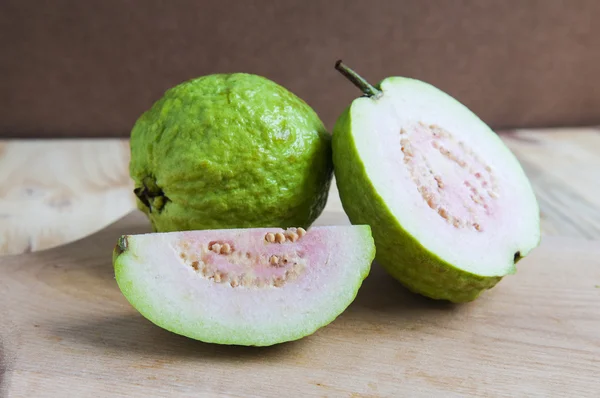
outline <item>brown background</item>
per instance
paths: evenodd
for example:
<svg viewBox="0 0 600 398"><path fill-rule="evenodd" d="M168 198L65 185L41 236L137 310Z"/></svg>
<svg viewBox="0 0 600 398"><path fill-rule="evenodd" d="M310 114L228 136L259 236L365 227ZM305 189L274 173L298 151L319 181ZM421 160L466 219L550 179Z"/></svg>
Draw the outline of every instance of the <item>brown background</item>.
<svg viewBox="0 0 600 398"><path fill-rule="evenodd" d="M332 68L339 57L374 83L389 75L411 76L433 83L461 100L496 128L600 124L600 0L416 1L301 0L275 1L137 1L1 0L0 5L0 136L127 136L138 115L149 107L168 87L195 76L217 72L245 71L261 74L280 83L307 100L330 128L338 114L359 93Z"/></svg>

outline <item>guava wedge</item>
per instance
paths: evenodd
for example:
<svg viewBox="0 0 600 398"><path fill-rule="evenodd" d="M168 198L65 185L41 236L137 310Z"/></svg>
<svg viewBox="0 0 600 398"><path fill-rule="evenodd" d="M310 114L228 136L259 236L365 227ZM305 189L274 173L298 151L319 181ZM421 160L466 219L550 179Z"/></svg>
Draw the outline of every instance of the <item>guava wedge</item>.
<svg viewBox="0 0 600 398"><path fill-rule="evenodd" d="M364 95L354 100L339 118L333 130L333 156L336 181L344 209L353 224L367 224L371 226L377 249L377 261L393 276L412 291L432 298L457 302L473 301L486 289L492 288L505 276L516 272L516 262L530 253L540 242L540 224L538 204L530 183L518 161L497 135L476 115L454 98L428 83L406 77L388 77L375 87L339 61L335 67L363 91Z"/></svg>
<svg viewBox="0 0 600 398"><path fill-rule="evenodd" d="M310 228L307 232L302 228L270 228L188 231L121 236L113 252L113 262L118 286L130 304L151 322L171 332L209 343L236 345L265 346L299 339L330 323L350 305L368 274L375 254L375 249L369 226L329 226Z"/></svg>

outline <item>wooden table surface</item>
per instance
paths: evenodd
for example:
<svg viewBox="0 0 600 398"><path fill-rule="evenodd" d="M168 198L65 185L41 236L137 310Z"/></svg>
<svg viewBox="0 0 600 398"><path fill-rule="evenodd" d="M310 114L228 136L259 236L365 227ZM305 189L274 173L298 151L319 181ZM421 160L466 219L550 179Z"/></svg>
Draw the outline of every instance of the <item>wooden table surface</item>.
<svg viewBox="0 0 600 398"><path fill-rule="evenodd" d="M129 148L127 140L110 139L102 140L0 140L0 254L16 254L54 247L79 239L99 230L122 217L136 207L132 192L133 187L128 175ZM570 128L568 129L518 130L500 133L504 140L520 160L536 191L541 206L543 234L592 239L600 238L600 128ZM335 206L340 200L334 193L330 199Z"/></svg>
<svg viewBox="0 0 600 398"><path fill-rule="evenodd" d="M518 263L518 273L507 277L475 301L457 306L408 293L375 262L355 301L332 323L301 340L269 347L246 347L206 344L165 331L142 317L123 297L115 280L110 255L119 235L149 232L149 222L140 212L135 212L95 234L58 248L0 258L0 397L20 398L139 397L207 397L270 398L290 397L347 398L562 397L597 398L600 386L600 241L546 236L539 247ZM331 201L315 224L347 225L348 219Z"/></svg>
<svg viewBox="0 0 600 398"><path fill-rule="evenodd" d="M375 264L352 306L331 324L303 340L262 350L204 344L164 331L141 317L126 301L116 285L110 261L110 252L119 234L148 232L150 224L139 211L126 216L134 207L131 183L127 173L128 147L124 140L40 141L5 141L0 143L0 251L22 255L0 257L0 396L20 397L181 396L224 396L407 397L476 397L551 396L597 397L600 390L600 208L600 131L591 129L516 131L501 135L523 164L535 187L541 206L544 238L540 247L519 263L519 271L474 302L456 306L411 295ZM318 224L347 222L335 191Z"/></svg>

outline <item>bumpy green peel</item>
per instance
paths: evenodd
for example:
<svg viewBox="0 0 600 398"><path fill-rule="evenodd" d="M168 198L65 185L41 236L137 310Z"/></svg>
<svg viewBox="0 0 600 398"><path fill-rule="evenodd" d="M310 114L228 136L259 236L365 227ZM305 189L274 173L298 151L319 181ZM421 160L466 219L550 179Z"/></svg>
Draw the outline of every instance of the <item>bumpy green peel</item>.
<svg viewBox="0 0 600 398"><path fill-rule="evenodd" d="M188 81L172 88L138 119L131 133L131 153L130 174L134 181L139 208L149 216L155 231L271 226L309 226L322 211L326 203L332 172L330 135L314 111L302 100L281 86L265 78L250 74L237 73L209 75Z"/></svg>

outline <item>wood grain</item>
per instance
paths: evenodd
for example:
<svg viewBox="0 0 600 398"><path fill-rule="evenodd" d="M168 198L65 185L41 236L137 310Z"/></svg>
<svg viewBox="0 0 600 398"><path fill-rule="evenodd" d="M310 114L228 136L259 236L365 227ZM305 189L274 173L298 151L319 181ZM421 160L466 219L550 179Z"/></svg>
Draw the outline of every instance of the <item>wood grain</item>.
<svg viewBox="0 0 600 398"><path fill-rule="evenodd" d="M434 301L408 293L375 263L355 302L334 323L299 341L266 348L209 345L166 332L144 319L131 308L117 288L111 264L111 251L119 235L148 232L148 221L138 212L94 235L55 249L0 258L0 341L5 350L4 388L10 398L31 397L133 396L314 397L459 397L569 396L596 397L600 387L600 287L600 243L570 238L545 237L540 248L519 263L518 274L505 278L498 286L473 303L458 306ZM347 224L344 214L328 208L318 223Z"/></svg>
<svg viewBox="0 0 600 398"><path fill-rule="evenodd" d="M501 136L520 161L533 184L540 204L543 232L548 235L576 236L591 239L600 238L600 129L580 129L520 130Z"/></svg>
<svg viewBox="0 0 600 398"><path fill-rule="evenodd" d="M129 149L127 140L57 140L35 141L9 140L0 142L0 255L47 249L82 238L117 220L135 208L131 182L128 176ZM543 234L550 236L567 236L600 239L600 181L597 174L600 169L600 130L587 128L544 130L520 130L501 133L503 139L520 160L533 185L540 202ZM334 185L330 197L330 208L342 211L337 192Z"/></svg>
<svg viewBox="0 0 600 398"><path fill-rule="evenodd" d="M0 141L0 254L11 254L46 249L79 239L99 230L130 212L136 206L132 194L132 185L128 173L129 148L126 140L47 140L35 141L15 140L11 141Z"/></svg>

